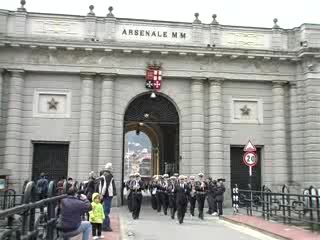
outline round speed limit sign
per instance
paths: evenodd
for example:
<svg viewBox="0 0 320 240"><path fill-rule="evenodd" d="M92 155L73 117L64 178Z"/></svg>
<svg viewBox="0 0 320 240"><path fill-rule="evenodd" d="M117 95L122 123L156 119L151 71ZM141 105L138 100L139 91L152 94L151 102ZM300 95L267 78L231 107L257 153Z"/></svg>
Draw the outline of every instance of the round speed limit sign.
<svg viewBox="0 0 320 240"><path fill-rule="evenodd" d="M243 157L243 161L247 166L252 167L256 165L258 160L257 157L256 153L254 152L246 152Z"/></svg>

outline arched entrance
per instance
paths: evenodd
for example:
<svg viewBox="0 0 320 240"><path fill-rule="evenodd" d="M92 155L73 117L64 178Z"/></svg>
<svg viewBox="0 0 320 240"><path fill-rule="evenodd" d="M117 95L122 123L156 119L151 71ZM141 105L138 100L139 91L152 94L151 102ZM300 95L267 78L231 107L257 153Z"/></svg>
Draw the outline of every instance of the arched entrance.
<svg viewBox="0 0 320 240"><path fill-rule="evenodd" d="M167 173L172 174L179 171L179 116L176 107L168 97L158 92L155 97L151 97L151 93L147 92L140 95L133 99L127 108L124 116L123 157L123 181L129 178L130 173L139 172L143 179L149 180L154 175Z"/></svg>

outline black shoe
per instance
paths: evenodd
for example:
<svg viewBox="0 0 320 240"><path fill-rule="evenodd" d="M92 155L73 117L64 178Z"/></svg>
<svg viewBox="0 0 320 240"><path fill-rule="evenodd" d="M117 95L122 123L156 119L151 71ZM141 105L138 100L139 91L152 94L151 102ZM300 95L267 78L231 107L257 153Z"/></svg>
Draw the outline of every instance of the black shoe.
<svg viewBox="0 0 320 240"><path fill-rule="evenodd" d="M113 231L110 227L108 228L103 229L103 231L108 232L112 232Z"/></svg>

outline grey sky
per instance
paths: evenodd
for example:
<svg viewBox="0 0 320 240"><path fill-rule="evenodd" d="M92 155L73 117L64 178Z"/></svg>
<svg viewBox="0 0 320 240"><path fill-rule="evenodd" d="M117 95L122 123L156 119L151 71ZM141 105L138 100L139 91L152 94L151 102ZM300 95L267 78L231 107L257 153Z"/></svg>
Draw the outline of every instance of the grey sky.
<svg viewBox="0 0 320 240"><path fill-rule="evenodd" d="M279 20L278 24L283 28L292 28L300 26L303 23L313 23L320 24L320 0L222 0L218 1L214 0L159 0L155 1L149 0L27 0L26 9L30 12L42 12L81 15L86 15L89 11L88 6L92 3L95 7L94 12L99 16L106 16L109 6L114 6L113 12L116 17L125 18L130 18L160 20L191 22L193 21L195 12L199 12L200 16L199 19L204 23L210 23L212 19L212 14L217 13L219 24L230 25L266 27L272 27L273 23L273 18L277 17ZM20 0L0 0L0 9L15 10L19 5Z"/></svg>

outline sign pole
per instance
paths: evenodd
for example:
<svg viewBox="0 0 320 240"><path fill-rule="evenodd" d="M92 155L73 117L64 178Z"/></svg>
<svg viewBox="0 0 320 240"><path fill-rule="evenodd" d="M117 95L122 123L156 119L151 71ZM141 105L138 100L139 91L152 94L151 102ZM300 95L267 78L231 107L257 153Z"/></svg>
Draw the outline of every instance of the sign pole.
<svg viewBox="0 0 320 240"><path fill-rule="evenodd" d="M252 216L252 209L253 201L252 186L252 166L249 166L249 186L250 190L249 188L250 192L250 216Z"/></svg>
<svg viewBox="0 0 320 240"><path fill-rule="evenodd" d="M252 144L250 140L249 140L243 150L245 153L243 156L243 163L249 167L249 182L250 200L250 207L251 208L247 209L247 213L250 212L248 213L252 216L253 197L252 188L252 169L257 163L256 147Z"/></svg>

